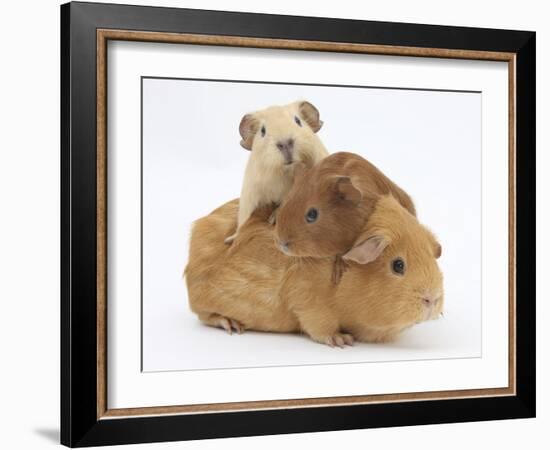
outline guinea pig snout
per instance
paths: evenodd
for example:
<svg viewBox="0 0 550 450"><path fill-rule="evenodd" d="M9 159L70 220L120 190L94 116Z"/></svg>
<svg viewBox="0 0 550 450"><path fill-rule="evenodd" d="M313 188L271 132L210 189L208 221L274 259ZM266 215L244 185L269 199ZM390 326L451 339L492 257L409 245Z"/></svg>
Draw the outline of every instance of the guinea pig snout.
<svg viewBox="0 0 550 450"><path fill-rule="evenodd" d="M285 164L291 164L293 161L294 143L295 143L294 139L290 138L287 139L278 141L276 144L277 147L282 154L284 158L285 162Z"/></svg>
<svg viewBox="0 0 550 450"><path fill-rule="evenodd" d="M439 300L439 298L434 296L424 296L422 299L423 302L426 307L432 307L436 305Z"/></svg>
<svg viewBox="0 0 550 450"><path fill-rule="evenodd" d="M441 307L442 296L439 294L430 294L426 293L422 296L421 300L423 304L425 309L424 316L424 320L434 319L438 318L440 313Z"/></svg>

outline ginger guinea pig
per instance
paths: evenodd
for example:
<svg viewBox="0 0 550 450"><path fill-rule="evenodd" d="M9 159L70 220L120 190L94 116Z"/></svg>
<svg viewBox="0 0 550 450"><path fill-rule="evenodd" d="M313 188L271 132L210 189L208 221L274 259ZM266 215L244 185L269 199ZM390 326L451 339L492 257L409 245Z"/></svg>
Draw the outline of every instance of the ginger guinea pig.
<svg viewBox="0 0 550 450"><path fill-rule="evenodd" d="M441 251L433 234L391 196L382 196L375 202L371 215L360 231L354 244L346 255L350 266L347 274L337 286L331 283L332 258L297 258L285 256L277 247L273 238L273 227L266 222L270 214L269 208L261 208L255 211L239 231L239 240L231 247L225 246L220 238L236 223L238 205L236 201L229 202L195 223L191 236L189 262L185 274L191 308L205 324L240 333L247 329L263 331L292 333L303 332L316 341L332 346L350 345L355 340L370 342L384 342L394 339L401 331L420 322L438 318L443 309L443 278L436 260Z"/></svg>
<svg viewBox="0 0 550 450"><path fill-rule="evenodd" d="M341 152L330 155L311 169L297 168L294 184L277 213L276 236L282 251L291 256L306 256L319 257L343 255L351 248L373 210L374 205L381 195L392 194L412 215L416 215L414 204L408 194L395 184L370 162L358 155L351 153Z"/></svg>
<svg viewBox="0 0 550 450"><path fill-rule="evenodd" d="M441 256L441 246L431 231L423 225L391 195L382 195L376 202L372 213L349 251L342 256L351 266L335 291L333 302L341 328L359 340L373 342L384 342L392 340L403 330L417 323L438 318L442 315L444 298L443 285L443 277L436 260Z"/></svg>
<svg viewBox="0 0 550 450"><path fill-rule="evenodd" d="M319 111L308 101L298 101L282 106L272 106L262 110L247 114L241 119L239 131L242 138L240 145L251 152L245 171L240 198L237 231L225 239L226 244L232 243L238 233L238 229L258 206L281 202L292 186L295 168L298 163L311 167L329 154L317 135L323 123L320 119Z"/></svg>

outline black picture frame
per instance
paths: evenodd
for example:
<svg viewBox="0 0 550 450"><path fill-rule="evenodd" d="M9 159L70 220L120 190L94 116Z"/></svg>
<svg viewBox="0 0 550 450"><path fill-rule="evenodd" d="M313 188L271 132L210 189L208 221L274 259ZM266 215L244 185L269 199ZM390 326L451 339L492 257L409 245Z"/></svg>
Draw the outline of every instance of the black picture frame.
<svg viewBox="0 0 550 450"><path fill-rule="evenodd" d="M61 5L61 443L70 447L290 433L535 417L535 252L535 48L536 36L533 32L257 14L74 2ZM332 406L200 414L165 415L106 419L97 417L97 253L97 215L96 61L97 29L132 30L366 44L409 47L510 52L516 55L516 282L516 395L510 396Z"/></svg>

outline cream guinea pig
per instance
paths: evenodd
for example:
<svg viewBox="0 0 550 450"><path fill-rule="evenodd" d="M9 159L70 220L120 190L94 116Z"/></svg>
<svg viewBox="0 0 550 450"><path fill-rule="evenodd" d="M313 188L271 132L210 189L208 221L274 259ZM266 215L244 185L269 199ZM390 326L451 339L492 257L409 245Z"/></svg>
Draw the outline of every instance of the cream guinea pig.
<svg viewBox="0 0 550 450"><path fill-rule="evenodd" d="M237 229L231 231L232 235L224 238L226 244L231 244L237 235L239 228L257 207L273 203L279 204L293 185L294 169L298 163L310 168L329 154L317 134L323 123L320 119L319 111L308 101L297 101L283 106L272 106L262 110L247 114L241 119L239 131L242 138L240 145L251 152L245 170L241 193L237 225Z"/></svg>
<svg viewBox="0 0 550 450"><path fill-rule="evenodd" d="M443 307L443 277L436 260L440 251L438 243L432 233L390 195L384 195L377 200L352 249L348 272L337 286L331 282L332 258L297 258L284 255L278 248L273 235L273 227L266 221L272 211L270 207L258 208L241 228L238 239L230 248L223 244L222 237L235 227L238 210L238 200L231 201L195 222L191 235L189 259L185 274L191 308L204 324L242 333L245 329L287 333L304 332L315 341L332 346L351 345L354 340L370 342L385 342L393 339L403 330L422 321L439 318Z"/></svg>

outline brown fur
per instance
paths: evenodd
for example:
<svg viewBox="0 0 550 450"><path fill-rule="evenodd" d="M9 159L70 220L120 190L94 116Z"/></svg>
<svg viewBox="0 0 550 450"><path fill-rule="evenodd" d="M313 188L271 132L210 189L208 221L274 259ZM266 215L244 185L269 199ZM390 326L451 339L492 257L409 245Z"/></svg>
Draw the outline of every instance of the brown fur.
<svg viewBox="0 0 550 450"><path fill-rule="evenodd" d="M319 257L343 255L355 245L359 234L369 217L377 200L381 195L392 194L412 215L416 215L414 204L408 194L394 183L372 164L360 156L352 153L341 152L330 155L311 169L300 168L296 171L294 184L277 213L276 237L282 245L283 251L289 255ZM306 223L306 214L310 208L316 208L320 214L314 223Z"/></svg>
<svg viewBox="0 0 550 450"><path fill-rule="evenodd" d="M404 329L424 320L437 318L442 311L443 299L442 275L436 261L437 242L431 232L424 227L391 196L382 196L374 205L368 223L363 226L357 252L364 248L363 242L377 242L375 249L381 252L371 261L362 265L350 259L348 273L337 286L330 281L332 258L298 258L286 256L277 249L272 228L265 220L272 212L270 207L259 208L243 226L232 247L224 246L222 237L234 227L237 219L238 199L229 202L195 223L191 237L189 261L185 274L191 308L205 324L240 332L246 329L277 332L304 332L317 342L341 346L352 343L353 338L363 341L376 342L391 340ZM399 256L407 267L404 276L392 272L392 261Z"/></svg>

